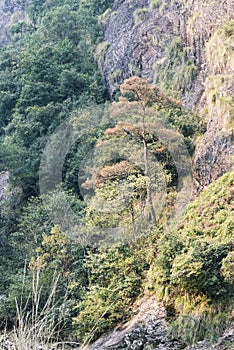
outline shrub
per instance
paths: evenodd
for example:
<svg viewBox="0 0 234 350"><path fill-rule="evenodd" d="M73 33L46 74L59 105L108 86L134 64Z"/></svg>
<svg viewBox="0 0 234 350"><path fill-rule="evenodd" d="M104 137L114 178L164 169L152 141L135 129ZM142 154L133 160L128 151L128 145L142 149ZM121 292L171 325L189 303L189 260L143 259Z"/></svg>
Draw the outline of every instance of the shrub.
<svg viewBox="0 0 234 350"><path fill-rule="evenodd" d="M180 37L177 37L167 48L165 52L165 60L160 64L156 65L155 70L155 74L154 79L156 83L160 84L162 88L170 93L178 96L187 92L190 88L192 83L196 77L197 69L194 62L188 57L186 49L184 46Z"/></svg>
<svg viewBox="0 0 234 350"><path fill-rule="evenodd" d="M148 12L149 11L145 8L139 8L141 9L137 9L134 13L134 20L135 24L138 24L145 20L147 16Z"/></svg>
<svg viewBox="0 0 234 350"><path fill-rule="evenodd" d="M161 3L161 0L151 0L150 4L150 8L153 10L160 7Z"/></svg>
<svg viewBox="0 0 234 350"><path fill-rule="evenodd" d="M85 343L95 339L113 326L127 318L130 314L130 309L133 302L142 291L143 271L142 262L133 254L133 249L128 246L121 246L106 249L98 253L92 253L91 251L86 260L86 265L89 270L89 274L90 286L82 301L77 305L76 310L78 314L74 319L74 326L75 332L79 339Z"/></svg>

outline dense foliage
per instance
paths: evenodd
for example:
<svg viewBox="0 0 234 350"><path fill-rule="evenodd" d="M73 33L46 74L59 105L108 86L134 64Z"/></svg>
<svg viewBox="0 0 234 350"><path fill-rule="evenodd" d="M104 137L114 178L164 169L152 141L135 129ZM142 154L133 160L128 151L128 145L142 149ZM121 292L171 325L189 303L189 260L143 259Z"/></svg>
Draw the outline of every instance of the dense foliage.
<svg viewBox="0 0 234 350"><path fill-rule="evenodd" d="M183 316L190 315L191 326L194 320L201 329L195 335L190 332L191 337L201 337L205 335L212 338L220 331L231 316L234 303L233 296L234 287L233 282L234 263L233 256L233 232L234 228L233 215L233 200L234 172L229 172L208 187L197 200L190 204L181 220L172 232L165 232L157 242L157 257L151 266L149 274L150 281L148 285L149 289L153 288L168 306ZM216 315L220 318L219 311L223 310L222 321L217 323ZM180 328L180 332L186 337L186 333Z"/></svg>
<svg viewBox="0 0 234 350"><path fill-rule="evenodd" d="M62 295L66 293L71 283L74 270L79 276L76 289L72 289L71 295L76 295L76 301L80 298L79 281L83 281L80 271L82 271L82 261L85 251L77 242L69 242L67 271L65 275L63 264L52 264L57 267L52 269L49 263L43 263L43 268L34 264L38 257L43 260L57 245L50 232L54 225L48 212L43 205L44 198L39 196L38 173L41 154L49 137L60 123L81 108L102 103L106 100L106 91L94 57L96 48L102 37L102 29L99 23L99 16L111 5L113 1L80 1L72 0L60 1L40 0L26 2L24 7L28 17L27 21L14 24L11 29L11 42L0 50L0 73L1 77L0 92L1 99L0 114L1 170L7 169L11 173L10 187L7 199L1 203L0 229L1 241L1 313L0 321L3 326L7 320L9 326L16 321L16 297L22 305L27 301L27 309L32 308L33 298L28 296L32 294L35 271L40 272L40 287L43 291L39 303L41 308L51 293L54 276L61 275L58 286L57 301L61 305ZM83 206L78 195L74 196L78 189L74 181L73 173L83 159L83 155L92 147L97 137L98 131L92 130L89 135L89 131L74 145L66 162L67 170L64 187L73 189L73 194L67 190L66 197L73 210L80 214ZM51 209L61 206L61 195L55 191L50 197ZM50 256L50 261L56 260L57 256ZM31 271L28 267L31 258L31 265ZM49 252L44 251L47 244Z"/></svg>
<svg viewBox="0 0 234 350"><path fill-rule="evenodd" d="M178 168L170 150L178 151L178 132L189 156L193 154L196 136L205 130L199 116L183 109L181 102L163 93L161 88L138 77L127 79L120 87L121 96L118 101L110 103L96 60L98 51L102 45L103 20L114 0L31 0L23 2L29 20L12 25L10 42L0 52L0 170L9 170L10 176L6 197L0 204L0 328L13 327L22 318L28 325L42 319L45 327L53 332L53 340L70 339L84 345L94 340L108 330L131 316L133 303L145 290L156 294L175 315L195 317L206 328L208 318L218 310L222 310L225 323L229 318L232 301L234 266L232 233L233 173L227 174L204 192L201 197L189 206L181 221L168 230L165 226L176 198L179 182ZM39 194L39 168L42 154L49 139L59 125L67 119L82 132L71 145L63 164L61 183L49 193ZM168 55L174 63L166 69L167 83L173 77L171 93L190 83L195 73L194 65L188 61L180 42L176 41L168 50ZM180 331L180 318L176 318L173 330L187 342L192 341ZM68 207L72 209L81 225L68 225L72 219ZM53 211L61 214L64 225L59 226L52 215ZM187 180L188 172L184 161L183 180ZM99 113L105 122L94 121ZM200 338L209 333L200 331ZM163 66L158 68L159 80ZM64 195L69 205L64 207ZM218 329L218 319L212 324ZM60 144L55 139L54 149Z"/></svg>
<svg viewBox="0 0 234 350"><path fill-rule="evenodd" d="M2 166L7 167L16 181L14 183L23 187L25 197L37 193L38 189L38 181L37 176L41 152L48 137L59 124L80 106L104 102L105 94L105 89L94 58L96 45L101 39L102 34L98 22L98 15L107 8L108 3L98 6L96 1L85 1L77 2L72 0L59 3L43 1L35 2L29 7L30 16L33 20L30 27L22 37L15 36L15 41L2 49L0 55L2 81L1 92L1 127L5 129L5 138L2 145L3 153L1 158L3 162Z"/></svg>

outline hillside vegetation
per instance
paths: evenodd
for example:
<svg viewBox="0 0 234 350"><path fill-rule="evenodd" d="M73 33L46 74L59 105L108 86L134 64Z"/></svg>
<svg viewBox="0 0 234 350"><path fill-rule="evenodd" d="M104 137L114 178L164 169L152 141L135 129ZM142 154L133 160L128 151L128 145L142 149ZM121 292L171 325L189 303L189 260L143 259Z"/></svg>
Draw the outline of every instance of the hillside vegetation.
<svg viewBox="0 0 234 350"><path fill-rule="evenodd" d="M229 172L219 179L200 194L199 198L189 205L180 221L170 230L159 236L156 257L151 266L149 273L150 282L146 284L150 290L154 290L161 299L180 316L175 322L175 328L186 341L205 336L216 338L221 329L225 329L226 323L233 318L233 279L234 267L233 236L234 225L233 218L233 208L234 200L233 196L234 172Z"/></svg>
<svg viewBox="0 0 234 350"><path fill-rule="evenodd" d="M114 78L117 92L114 101L110 99L101 70L109 44L103 41L104 30L114 1L92 0L31 0L19 1L27 14L10 26L11 36L6 46L0 48L0 170L7 179L0 194L0 328L0 345L13 343L16 349L38 349L43 346L66 349L65 345L83 347L93 342L106 332L130 319L134 312L134 303L144 295L154 295L166 308L170 325L169 337L179 338L185 347L205 338L215 341L221 332L233 321L234 303L234 247L233 234L234 174L231 170L211 184L192 202L192 161L198 140L202 138L206 128L206 115L224 116L227 135L232 131L233 96L227 75L232 65L231 43L233 39L233 22L229 23L214 33L207 45L207 58L214 72L207 79L204 94L208 110L187 110L180 99L190 88L196 76L196 63L187 57L183 42L177 38L167 47L166 54L170 64L161 62L155 75L156 86L136 72L123 81ZM135 14L136 26L144 21L147 12L143 8ZM219 62L213 57L213 49L219 42ZM161 2L153 1L150 6L164 11ZM227 72L221 76L220 66L225 66ZM228 93L223 97L219 94L222 88Z"/></svg>

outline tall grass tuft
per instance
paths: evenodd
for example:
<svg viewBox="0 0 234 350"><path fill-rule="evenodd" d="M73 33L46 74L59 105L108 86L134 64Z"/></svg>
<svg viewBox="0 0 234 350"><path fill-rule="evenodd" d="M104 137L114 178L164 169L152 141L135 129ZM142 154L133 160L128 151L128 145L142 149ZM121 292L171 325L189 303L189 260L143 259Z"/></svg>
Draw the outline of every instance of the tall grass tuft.
<svg viewBox="0 0 234 350"><path fill-rule="evenodd" d="M56 294L60 275L55 272L51 284L49 296L43 306L41 306L41 302L42 286L40 286L40 272L39 270L33 273L31 296L29 295L26 303L22 304L22 296L20 297L20 301L16 300L16 324L12 330L7 333L6 329L0 337L0 350L65 350L69 349L71 345L75 346L80 344L73 342L65 342L61 340L61 332L63 328L65 309L67 298L67 291L63 297L62 303L56 301ZM24 291L24 286L22 286L22 295Z"/></svg>

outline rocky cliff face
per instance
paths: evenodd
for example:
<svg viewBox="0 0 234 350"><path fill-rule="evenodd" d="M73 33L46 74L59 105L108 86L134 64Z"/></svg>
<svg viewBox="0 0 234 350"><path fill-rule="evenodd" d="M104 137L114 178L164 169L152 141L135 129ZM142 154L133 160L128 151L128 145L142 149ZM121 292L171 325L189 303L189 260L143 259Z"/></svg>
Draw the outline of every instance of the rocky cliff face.
<svg viewBox="0 0 234 350"><path fill-rule="evenodd" d="M150 350L154 349L169 350L177 350L181 349L181 344L177 339L171 340L167 339L167 323L165 319L166 315L165 310L153 297L149 298L146 297L139 302L136 316L129 322L116 329L115 331L100 339L94 344L87 349L92 350L105 350L109 349L114 350L122 350L126 349L131 350L143 350L141 349Z"/></svg>
<svg viewBox="0 0 234 350"><path fill-rule="evenodd" d="M113 95L118 84L128 77L137 74L153 80L153 68L156 62L162 60L165 49L173 39L175 35L173 28L173 24L167 16L161 16L158 11L149 12L149 0L131 1L118 1L114 2L113 10L106 28L104 40L109 43L110 46L106 54L103 68L103 72L111 97Z"/></svg>
<svg viewBox="0 0 234 350"><path fill-rule="evenodd" d="M213 33L205 47L205 56L208 68L205 83L205 88L199 104L205 106L205 116L208 120L207 131L197 148L194 161L194 177L197 182L197 188L202 189L211 182L224 173L232 166L232 158L234 154L233 136L234 126L234 111L233 107L234 95L234 56L233 52L234 36L234 22L232 21L221 26Z"/></svg>
<svg viewBox="0 0 234 350"><path fill-rule="evenodd" d="M194 163L194 171L195 187L199 191L230 168L230 158L234 153L233 146L232 131L226 124L227 111L211 106L205 87L209 78L218 74L228 74L230 80L234 76L231 68L227 73L221 64L217 73L213 71L216 64L208 59L206 49L219 27L220 28L228 21L234 17L234 0L214 0L207 2L199 0L186 0L165 2L158 0L142 0L138 1L126 0L116 0L106 27L104 39L106 43L104 54L103 73L111 98L115 95L116 88L125 79L133 75L139 75L154 81L159 69L170 69L173 64L168 53L168 48L176 50L176 44L173 49L173 43L180 39L182 47L186 52L187 60L196 67L196 74L189 73L189 69L184 69L182 75L192 75L183 80L183 84L179 87L185 106L191 108L207 109L207 113L204 117L207 121L207 132L197 148ZM225 97L232 97L233 91L225 82L222 87L226 90ZM179 68L175 67L170 76L172 80ZM163 73L156 82L163 85Z"/></svg>
<svg viewBox="0 0 234 350"><path fill-rule="evenodd" d="M199 76L199 81L194 81L189 93L194 93L196 84L202 85L207 74L206 60L205 55L205 45L217 26L234 16L233 12L234 0L220 2L216 0L206 3L200 0L192 0L170 1L166 3L160 0L142 0L138 1L128 0L116 0L109 18L105 31L104 40L109 43L109 47L106 53L103 68L103 73L107 83L111 96L114 92L117 84L130 76L134 74L139 74L153 81L154 74L158 64L167 59L166 54L167 48L176 37L180 36L187 51L188 58L192 59L196 63L198 70L198 74L202 72L203 82ZM193 106L198 101L187 96L186 103Z"/></svg>
<svg viewBox="0 0 234 350"><path fill-rule="evenodd" d="M234 149L233 142L234 140L232 131L227 131L225 127L225 119L219 117L217 113L214 113L211 118L208 122L207 127L207 131L201 141L197 148L195 155L193 168L193 172L195 183L195 188L199 191L203 189L212 182L222 175L229 169L232 167L232 158L234 154Z"/></svg>
<svg viewBox="0 0 234 350"><path fill-rule="evenodd" d="M102 68L104 77L111 97L114 97L117 87L125 79L133 75L137 75L147 78L151 81L155 81L158 69L172 69L171 80L180 67L169 68L174 64L170 61L172 56L168 55L168 48L176 49L176 45L172 46L180 40L188 61L196 66L196 73L192 78L183 80L186 86L180 86L180 92L185 106L191 109L198 109L201 116L207 123L207 131L201 139L196 148L193 165L195 187L198 192L230 169L234 153L233 140L234 88L234 22L230 22L234 17L234 0L213 0L209 1L193 0L168 1L152 0L133 1L129 0L116 0L106 26L105 35L105 48ZM167 350L186 349L186 346L177 340L168 340L168 328L165 318L165 310L152 300L145 303L150 305L149 309L143 305L138 314L129 322L96 342L89 350L103 350L107 349L120 350L124 349L135 350ZM207 350L212 348L216 350L233 349L234 339L234 329L232 325L219 339L217 343L212 345L206 340L189 349L198 350ZM156 82L163 85L163 73Z"/></svg>

